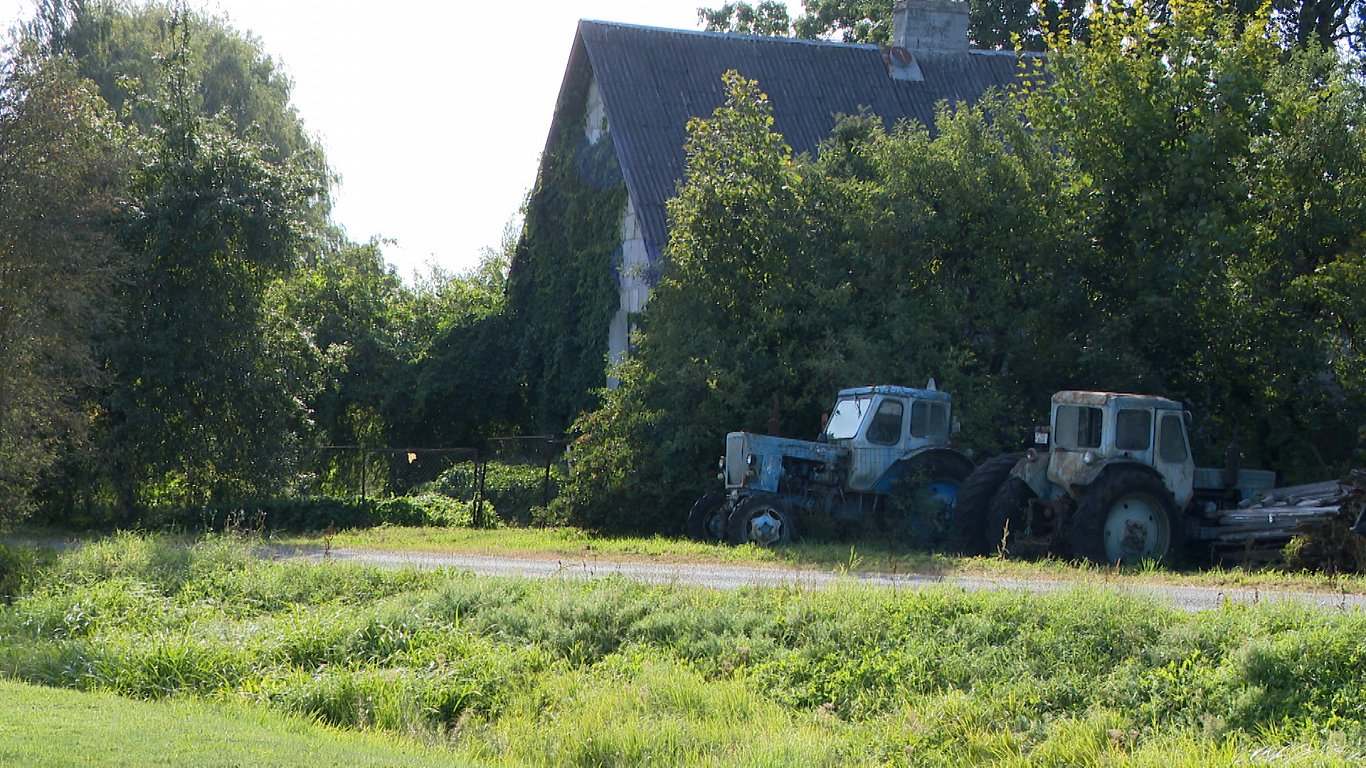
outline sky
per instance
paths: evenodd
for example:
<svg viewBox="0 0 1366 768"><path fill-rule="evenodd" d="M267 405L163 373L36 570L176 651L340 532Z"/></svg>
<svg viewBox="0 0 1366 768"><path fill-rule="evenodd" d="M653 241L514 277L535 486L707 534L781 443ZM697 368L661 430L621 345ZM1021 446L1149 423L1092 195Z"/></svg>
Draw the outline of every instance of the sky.
<svg viewBox="0 0 1366 768"><path fill-rule="evenodd" d="M522 0L506 4L457 0L190 0L191 6L226 16L235 27L256 37L294 82L293 102L309 131L320 140L340 181L334 191L334 217L354 242L385 238L384 255L406 280L433 264L456 273L476 266L484 249L498 247L533 183L579 18L698 30L697 7L719 7L723 0ZM5 27L31 16L34 0L0 0L0 19Z"/></svg>

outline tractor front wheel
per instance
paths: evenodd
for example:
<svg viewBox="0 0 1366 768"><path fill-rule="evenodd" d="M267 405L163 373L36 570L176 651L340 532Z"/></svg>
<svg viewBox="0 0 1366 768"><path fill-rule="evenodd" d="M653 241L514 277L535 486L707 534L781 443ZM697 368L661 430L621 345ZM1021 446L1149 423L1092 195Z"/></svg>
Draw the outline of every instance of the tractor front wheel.
<svg viewBox="0 0 1366 768"><path fill-rule="evenodd" d="M752 543L762 547L771 547L786 544L792 541L796 535L791 508L779 498L765 496L752 496L739 502L729 518L728 525L730 542L737 545Z"/></svg>

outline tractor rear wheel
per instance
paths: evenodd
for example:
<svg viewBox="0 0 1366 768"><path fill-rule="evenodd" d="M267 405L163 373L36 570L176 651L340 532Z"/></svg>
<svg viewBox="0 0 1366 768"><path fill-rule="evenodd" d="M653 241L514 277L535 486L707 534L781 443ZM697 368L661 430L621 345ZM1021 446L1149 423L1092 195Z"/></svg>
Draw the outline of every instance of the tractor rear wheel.
<svg viewBox="0 0 1366 768"><path fill-rule="evenodd" d="M1030 539L1028 503L1035 495L1027 483L1017 477L1009 477L996 491L989 506L985 528L985 536L990 547L1001 553L1027 557L1041 554L1037 545L1024 546L1020 540Z"/></svg>
<svg viewBox="0 0 1366 768"><path fill-rule="evenodd" d="M1173 542L1179 541L1179 518L1172 494L1158 477L1143 470L1119 467L1108 471L1087 490L1079 500L1072 526L1070 540L1073 554L1101 564L1135 564L1146 560L1160 562L1169 554Z"/></svg>
<svg viewBox="0 0 1366 768"><path fill-rule="evenodd" d="M728 533L727 525L729 513L728 496L720 491L706 494L697 501L690 510L687 525L687 531L690 538L697 541L715 543L726 542Z"/></svg>
<svg viewBox="0 0 1366 768"><path fill-rule="evenodd" d="M992 542L988 531L988 513L994 496L1023 455L1019 453L1008 453L991 458L972 471L963 482L958 494L950 535L950 545L958 552L965 555L981 555L989 552L1001 542L999 536Z"/></svg>
<svg viewBox="0 0 1366 768"><path fill-rule="evenodd" d="M729 539L733 544L740 545L750 542L762 547L778 546L791 542L796 535L792 511L787 503L776 497L759 495L746 498L737 504L728 521Z"/></svg>
<svg viewBox="0 0 1366 768"><path fill-rule="evenodd" d="M888 511L895 516L891 521L908 536L913 544L939 549L951 540L963 480L973 471L973 465L966 457L942 453L937 455L921 456L911 460L895 483L888 504Z"/></svg>

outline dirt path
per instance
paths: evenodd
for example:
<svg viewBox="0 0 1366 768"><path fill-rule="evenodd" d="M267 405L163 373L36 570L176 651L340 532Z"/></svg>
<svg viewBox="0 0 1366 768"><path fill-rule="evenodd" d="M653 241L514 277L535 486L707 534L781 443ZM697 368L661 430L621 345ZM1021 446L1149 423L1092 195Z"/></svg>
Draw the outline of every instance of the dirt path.
<svg viewBox="0 0 1366 768"><path fill-rule="evenodd" d="M274 558L315 561L331 560L397 568L450 568L467 570L481 575L538 578L602 578L615 575L648 584L684 584L719 589L796 586L806 588L820 588L851 580L893 589L918 589L934 586L947 586L970 590L1010 590L1040 594L1063 591L1080 586L1100 586L1119 592L1147 597L1188 610L1212 610L1227 604L1291 601L1337 610L1361 610L1366 607L1366 595L1230 588L1119 584L1100 579L1081 581L1057 581L999 578L856 572L840 573L777 567L754 567L706 564L659 564L599 559L565 559L512 557L485 555L395 552L376 550L334 549L325 552L321 547L275 547L270 554Z"/></svg>

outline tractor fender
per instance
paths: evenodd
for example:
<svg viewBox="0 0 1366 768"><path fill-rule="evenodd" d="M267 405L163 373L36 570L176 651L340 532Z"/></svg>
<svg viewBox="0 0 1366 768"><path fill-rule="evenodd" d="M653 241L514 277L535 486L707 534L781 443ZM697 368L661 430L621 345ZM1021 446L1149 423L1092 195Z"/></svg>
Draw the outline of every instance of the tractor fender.
<svg viewBox="0 0 1366 768"><path fill-rule="evenodd" d="M1089 487L1111 472L1119 469L1140 471L1155 478L1165 486L1166 482L1159 472L1152 467L1144 463L1121 458L1116 458L1103 461L1089 467L1087 471L1079 472L1073 480L1071 487L1066 489L1068 493L1074 500L1079 498Z"/></svg>
<svg viewBox="0 0 1366 768"><path fill-rule="evenodd" d="M939 476L946 476L961 480L971 473L975 466L971 459L959 451L949 448L931 448L900 458L889 467L873 486L874 492L885 495L891 493L895 483L904 477L923 469L935 479Z"/></svg>

